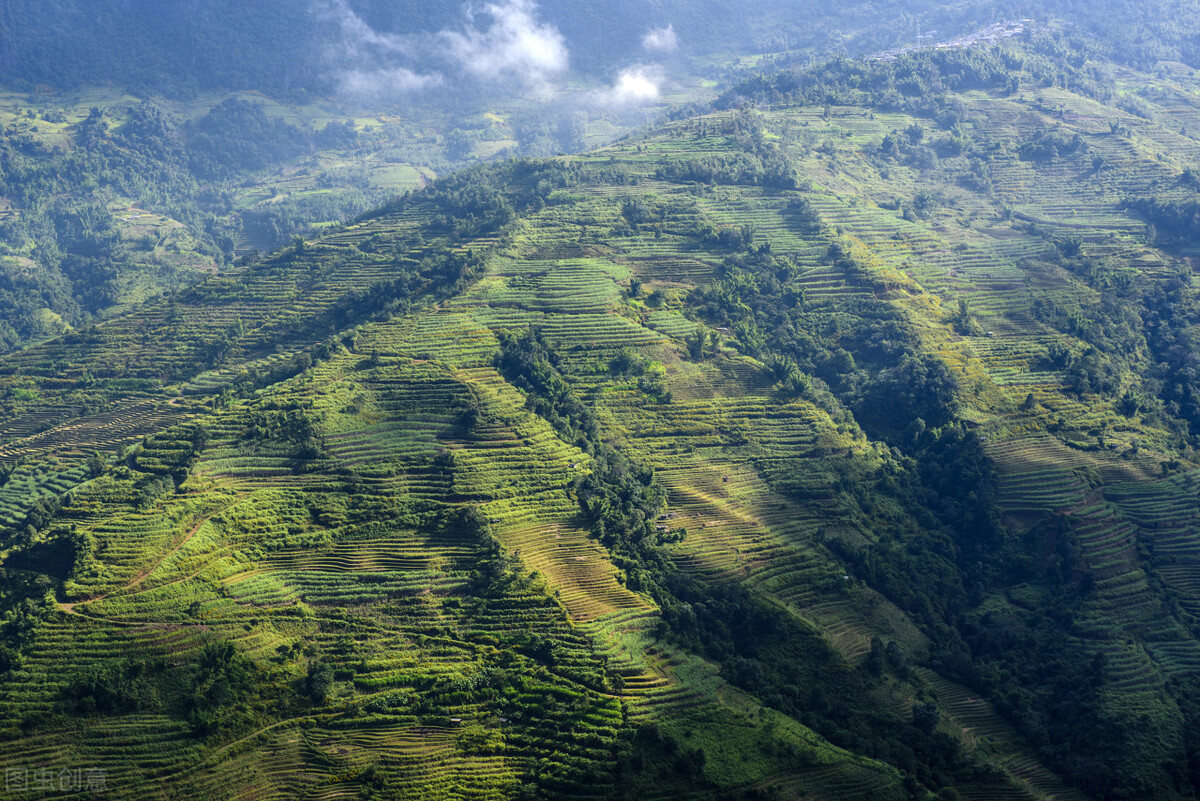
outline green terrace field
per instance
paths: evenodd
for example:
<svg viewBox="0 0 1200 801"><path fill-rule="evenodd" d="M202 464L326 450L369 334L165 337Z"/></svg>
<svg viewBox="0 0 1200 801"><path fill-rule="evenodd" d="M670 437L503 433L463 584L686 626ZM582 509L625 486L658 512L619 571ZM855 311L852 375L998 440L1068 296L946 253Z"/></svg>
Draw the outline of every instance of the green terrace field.
<svg viewBox="0 0 1200 801"><path fill-rule="evenodd" d="M440 173L517 154L571 152L609 142L646 120L647 110L602 107L581 76L557 89L549 111L543 101L515 93L467 92L471 97L422 97L420 101L347 92L324 96L287 91L282 99L259 90L161 92L107 85L63 89L20 82L0 87L0 278L8 294L0 299L0 353L50 339L62 333L129 312L154 299L181 292L242 259L278 249L299 234L323 232L400 194L424 187ZM660 110L710 94L709 82L690 77L671 82L653 105ZM591 109L565 112L576 104Z"/></svg>
<svg viewBox="0 0 1200 801"><path fill-rule="evenodd" d="M1194 78L1157 75L1152 120L1023 73L1017 92L952 91L953 127L894 107L803 103L796 97L674 121L581 157L515 162L449 177L362 217L95 324L0 358L0 549L6 574L0 667L0 763L22 767L87 766L106 770L110 798L864 798L1083 799L1183 787L1196 717L1188 693L1200 676L1197 461L1160 332L1186 343L1195 318L1167 320L1159 295L1194 311L1190 257L1130 199L1186 200L1200 122ZM1034 158L1026 144L1044 130L1071 144ZM1106 761L1125 785L1088 776L1089 759Z"/></svg>

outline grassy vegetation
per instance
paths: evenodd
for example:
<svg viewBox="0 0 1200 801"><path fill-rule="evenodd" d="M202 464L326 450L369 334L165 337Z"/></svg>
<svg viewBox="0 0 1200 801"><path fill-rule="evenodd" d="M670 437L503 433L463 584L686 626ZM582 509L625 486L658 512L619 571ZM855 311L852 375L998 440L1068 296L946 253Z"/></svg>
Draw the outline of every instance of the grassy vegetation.
<svg viewBox="0 0 1200 801"><path fill-rule="evenodd" d="M1186 207L1197 85L1188 72L1120 78L1155 85L1148 120L1077 65L1051 75L1053 39L1012 52L917 54L871 65L834 62L817 84L796 72L745 85L720 108L580 157L505 163L444 178L342 226L0 360L0 601L0 761L102 766L115 796L319 797L1184 798L1193 793L1200 584L1193 568L1197 470L1188 357L1195 306Z"/></svg>

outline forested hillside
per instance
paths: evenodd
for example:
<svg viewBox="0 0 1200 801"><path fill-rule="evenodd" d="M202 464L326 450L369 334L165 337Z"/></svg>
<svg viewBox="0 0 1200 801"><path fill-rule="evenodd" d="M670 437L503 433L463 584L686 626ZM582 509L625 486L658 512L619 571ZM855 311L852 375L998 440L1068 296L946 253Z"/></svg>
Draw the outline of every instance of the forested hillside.
<svg viewBox="0 0 1200 801"><path fill-rule="evenodd" d="M251 5L224 0L202 3L160 3L149 0L9 0L0 11L0 72L5 82L71 88L105 82L182 98L201 91L252 89L283 98L326 94L336 89L338 69L379 65L374 59L396 58L409 69L422 69L420 61L404 61L402 51L419 51L421 61L438 58L455 47L455 39L429 40L445 33L504 37L495 22L537 37L551 31L561 36L574 70L592 76L610 75L633 58L647 58L642 38L651 30L671 28L673 36L650 49L649 56L678 49L689 58L707 59L717 53L754 53L827 48L831 42L849 42L857 53L910 40L914 31L879 26L880 15L910 14L928 16L931 24L967 24L992 15L992 11L948 12L920 0L860 0L835 9L820 3L757 2L751 10L713 0L661 0L651 3L620 0L584 6L560 0L510 0L474 7L464 3L421 3L410 0L262 0Z"/></svg>
<svg viewBox="0 0 1200 801"><path fill-rule="evenodd" d="M98 0L10 1L0 8L0 353L102 320L157 295L189 286L247 254L281 247L294 235L347 219L435 176L482 160L579 152L612 141L672 106L679 115L754 69L767 74L839 53L859 56L960 40L1001 19L1009 32L1062 28L1095 35L1095 57L1153 72L1161 62L1197 64L1196 9L1168 4L1107 3L1105 15L1075 2L945 5L918 0L866 0L852 4L762 2L748 10L718 2L568 4L515 0L473 7L360 0L274 0L252 4Z"/></svg>
<svg viewBox="0 0 1200 801"><path fill-rule="evenodd" d="M1200 382L1197 371L1200 97L1195 9L1183 4L999 4L946 8L900 1L814 9L671 2L602 9L510 2L468 21L459 7L397 3L154 3L10 2L0 5L0 142L0 760L14 798L53 796L38 780L86 769L100 798L1024 799L1194 799L1200 791ZM627 119L565 106L538 118L523 92L585 93L635 58L681 59L692 76L735 68L725 49L766 56L752 75L696 106L696 83L674 89L679 105L659 123L615 141ZM329 36L343 45L351 13L371 73L405 77L404 47L441 43L452 56L404 79L463 76L486 61L524 88L490 99L487 80L431 89L421 113L340 98L348 62L330 61ZM515 20L570 61L498 61L487 17Z"/></svg>
<svg viewBox="0 0 1200 801"><path fill-rule="evenodd" d="M1105 0L1102 10L1083 0L996 0L966 4L948 4L923 0L861 0L837 4L764 0L745 6L713 0L614 0L585 6L560 0L505 0L476 7L463 3L419 3L412 0L261 0L249 5L228 0L160 3L149 0L8 0L0 9L0 83L19 90L40 86L66 90L106 83L178 99L213 90L255 90L290 101L336 91L339 69L383 66L379 59L418 70L461 45L491 46L504 41L505 31L539 38L548 33L560 36L572 68L584 76L610 76L633 60L659 57L674 52L708 67L720 65L719 55L801 53L808 57L839 50L856 56L903 45L934 41L1005 19L1063 20L1098 37L1120 62L1149 67L1164 59L1197 62L1196 8L1169 0ZM673 34L646 47L646 33L669 28Z"/></svg>
<svg viewBox="0 0 1200 801"><path fill-rule="evenodd" d="M447 176L326 231L0 358L1 761L20 770L84 766L103 773L109 797L647 798L1194 798L1198 786L1198 604L1194 260L1200 80L1181 62L1142 73L1046 30L991 48L918 52L767 74L724 93L715 107L582 156L510 161ZM88 120L120 181L120 155L151 147L200 172L257 156L232 135L180 149L148 106L115 134ZM92 229L67 242L111 244Z"/></svg>

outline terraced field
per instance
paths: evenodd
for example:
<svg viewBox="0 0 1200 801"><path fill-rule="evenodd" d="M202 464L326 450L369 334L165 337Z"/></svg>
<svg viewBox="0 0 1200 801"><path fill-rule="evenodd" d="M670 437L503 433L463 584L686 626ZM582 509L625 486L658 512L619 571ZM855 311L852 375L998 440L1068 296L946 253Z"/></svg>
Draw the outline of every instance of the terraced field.
<svg viewBox="0 0 1200 801"><path fill-rule="evenodd" d="M1182 257L1153 238L1126 198L1180 190L1180 164L1194 158L1194 87L1178 83L1155 123L1061 87L1024 84L1019 93L956 91L958 136L975 142L923 161L889 156L882 142L929 120L895 110L789 102L665 123L637 138L581 157L484 169L142 309L0 360L1 548L12 579L0 661L0 763L103 769L111 797L312 798L908 798L1088 798L1075 747L1047 741L1039 722L1064 713L1043 671L1086 666L1086 706L1130 765L1155 763L1136 730L1154 719L1158 746L1178 756L1190 746L1184 691L1200 671L1197 469L1189 436L1136 382L1158 368L1148 334L1133 336L1119 371L1087 322L1111 289L1149 293L1183 284ZM869 390L920 357L952 387L950 418L879 422ZM699 178L706 159L742 153L785 160L791 179ZM948 492L944 472L968 470L960 449L938 463L921 443L959 436L988 471L969 499ZM502 349L527 333L547 355L524 375L505 365ZM1044 129L1087 144L1039 161L1021 148ZM784 327L752 303L767 289L786 301L793 350L775 348ZM888 411L910 409L903 384L886 385ZM756 625L781 658L739 639ZM603 527L617 507L636 536Z"/></svg>

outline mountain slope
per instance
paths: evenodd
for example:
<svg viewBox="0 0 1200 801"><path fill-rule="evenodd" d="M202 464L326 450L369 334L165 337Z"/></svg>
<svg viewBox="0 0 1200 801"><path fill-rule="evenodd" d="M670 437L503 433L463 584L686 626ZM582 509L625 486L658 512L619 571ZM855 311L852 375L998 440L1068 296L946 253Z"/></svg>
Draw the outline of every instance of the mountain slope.
<svg viewBox="0 0 1200 801"><path fill-rule="evenodd" d="M326 236L244 265L129 315L2 358L4 505L4 761L102 766L113 794L248 797L375 793L382 797L906 797L952 790L967 798L1190 797L1198 654L1192 572L1196 477L1187 354L1195 308L1188 222L1198 89L1189 69L1166 68L1156 77L1115 69L1107 87L1054 55L1048 39L1020 51L913 54L893 63L840 63L743 85L726 106L582 157L508 163L452 176Z"/></svg>

